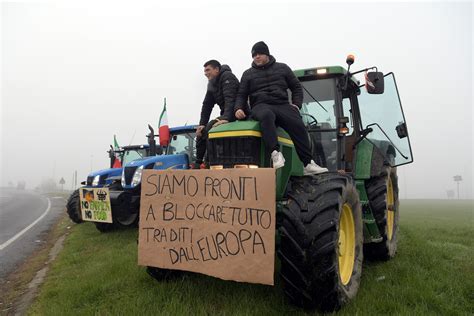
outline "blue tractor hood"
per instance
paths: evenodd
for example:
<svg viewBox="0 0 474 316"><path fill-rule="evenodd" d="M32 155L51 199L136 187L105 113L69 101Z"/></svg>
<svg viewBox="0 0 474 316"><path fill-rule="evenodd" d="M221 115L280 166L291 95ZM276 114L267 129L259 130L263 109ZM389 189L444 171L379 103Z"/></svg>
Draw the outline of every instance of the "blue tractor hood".
<svg viewBox="0 0 474 316"><path fill-rule="evenodd" d="M165 169L189 169L189 160L187 154L177 154L175 155L164 155L160 156L148 157L136 160L133 161L125 165L125 168L134 167L132 168L137 168L143 165L145 169L156 169L160 170Z"/></svg>
<svg viewBox="0 0 474 316"><path fill-rule="evenodd" d="M145 158L133 161L125 165L122 180L122 187L125 189L132 189L140 184L132 185L132 179L135 172L138 168L143 166L144 169L166 170L167 169L189 169L189 159L187 154L177 154L175 155L166 155L150 157Z"/></svg>
<svg viewBox="0 0 474 316"><path fill-rule="evenodd" d="M108 169L104 169L92 172L88 175L86 184L88 185L86 186L92 186L93 179L97 176L100 176L99 180L99 184L98 187L101 187L107 184L111 184L114 180L113 177L114 177L119 180L122 172L122 168L106 168Z"/></svg>
<svg viewBox="0 0 474 316"><path fill-rule="evenodd" d="M121 174L122 173L122 169L120 168L106 168L108 169L104 169L92 172L87 176L90 177L94 177L98 175L103 176L116 176Z"/></svg>

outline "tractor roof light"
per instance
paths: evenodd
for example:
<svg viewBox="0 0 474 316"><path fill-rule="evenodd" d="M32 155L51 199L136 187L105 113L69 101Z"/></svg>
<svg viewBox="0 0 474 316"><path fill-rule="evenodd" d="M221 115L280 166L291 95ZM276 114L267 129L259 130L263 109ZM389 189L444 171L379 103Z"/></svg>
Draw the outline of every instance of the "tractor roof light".
<svg viewBox="0 0 474 316"><path fill-rule="evenodd" d="M354 55L350 54L349 54L346 59L346 63L349 65L352 65L354 63L355 59Z"/></svg>
<svg viewBox="0 0 474 316"><path fill-rule="evenodd" d="M322 69L318 69L317 68L316 73L320 75L325 74L329 73L328 72L327 68L320 68Z"/></svg>

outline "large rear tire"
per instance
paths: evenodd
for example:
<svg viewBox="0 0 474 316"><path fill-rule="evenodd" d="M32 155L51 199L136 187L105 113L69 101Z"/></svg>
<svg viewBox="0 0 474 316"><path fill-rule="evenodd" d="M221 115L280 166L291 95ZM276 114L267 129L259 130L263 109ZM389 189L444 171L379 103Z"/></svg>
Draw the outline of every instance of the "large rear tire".
<svg viewBox="0 0 474 316"><path fill-rule="evenodd" d="M337 310L355 296L358 290L361 276L363 256L363 238L361 205L358 193L351 178L337 174L328 173L310 177L292 178L288 202L284 207L279 229L281 236L281 242L278 254L281 261L281 275L284 292L293 304L307 308L317 308L325 312Z"/></svg>
<svg viewBox="0 0 474 316"><path fill-rule="evenodd" d="M368 259L385 261L394 257L397 250L399 223L399 209L398 186L398 177L395 169L385 165L379 177L370 178L366 185L367 193L369 200L369 204L382 237L382 241L378 243L369 243L365 245L365 254Z"/></svg>
<svg viewBox="0 0 474 316"><path fill-rule="evenodd" d="M185 271L178 270L164 269L155 267L147 266L146 270L149 275L157 281L160 282L165 281L169 281L177 278L183 275Z"/></svg>
<svg viewBox="0 0 474 316"><path fill-rule="evenodd" d="M66 210L69 217L73 222L79 224L83 222L82 217L80 206L80 202L79 189L76 189L70 196L67 201L66 206Z"/></svg>

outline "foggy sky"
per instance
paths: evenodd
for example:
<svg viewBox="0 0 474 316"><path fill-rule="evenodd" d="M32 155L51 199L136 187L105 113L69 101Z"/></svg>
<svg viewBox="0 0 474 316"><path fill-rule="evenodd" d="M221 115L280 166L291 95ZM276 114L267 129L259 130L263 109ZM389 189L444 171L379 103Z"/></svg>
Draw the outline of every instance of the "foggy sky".
<svg viewBox="0 0 474 316"><path fill-rule="evenodd" d="M446 198L446 190L455 190L454 175L461 174L464 180L460 187L461 198L473 198L473 152L472 69L473 3L326 3L286 1L258 2L176 1L172 3L132 2L75 2L64 4L49 2L2 2L1 7L1 154L0 185L25 180L29 188L38 185L43 178L54 177L57 183L62 176L66 181L65 188L71 189L72 173L77 169L79 181L84 180L90 171L108 167L107 151L115 133L120 145L146 143L147 124L152 124L157 130L158 119L163 106L163 98L167 97L168 119L171 126L197 123L207 83L202 66L206 60L215 59L230 65L238 79L251 62L250 48L256 41L265 40L276 59L295 69L331 65L344 65L346 54L353 53L356 59L353 70L374 66L385 73L395 72L410 136L415 163L399 168L400 198Z"/></svg>

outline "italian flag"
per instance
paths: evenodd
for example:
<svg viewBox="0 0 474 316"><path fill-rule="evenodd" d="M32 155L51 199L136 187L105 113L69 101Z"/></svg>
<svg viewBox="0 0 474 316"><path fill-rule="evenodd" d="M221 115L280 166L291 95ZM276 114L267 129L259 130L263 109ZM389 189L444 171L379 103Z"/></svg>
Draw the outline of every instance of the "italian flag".
<svg viewBox="0 0 474 316"><path fill-rule="evenodd" d="M166 103L166 97L164 100L164 107L162 112L160 116L159 123L158 128L159 126L159 142L161 146L166 146L169 144L170 138L170 134L167 116Z"/></svg>
<svg viewBox="0 0 474 316"><path fill-rule="evenodd" d="M112 168L122 168L121 162L119 158L118 159L117 155L116 153L115 158ZM119 145L116 139L116 135L114 135L114 150L118 150L120 146Z"/></svg>

